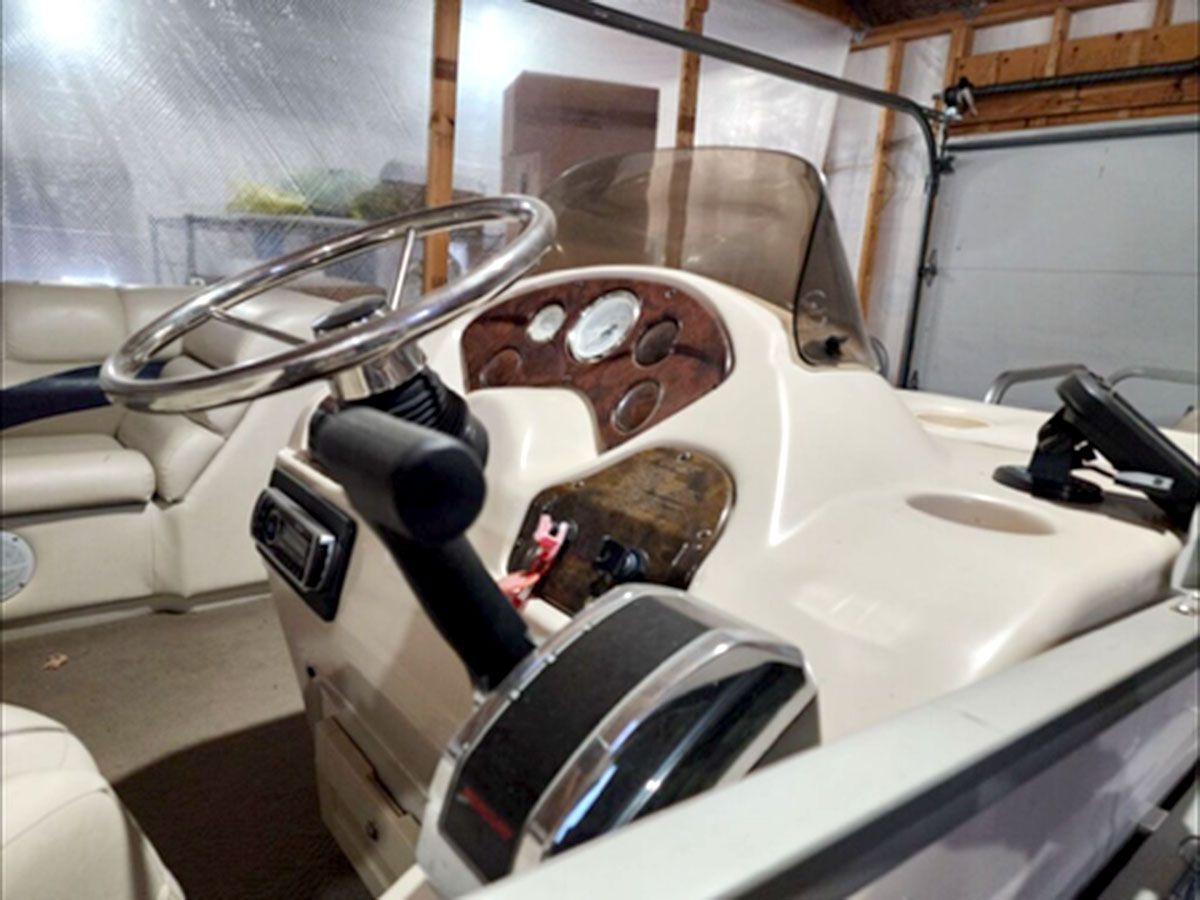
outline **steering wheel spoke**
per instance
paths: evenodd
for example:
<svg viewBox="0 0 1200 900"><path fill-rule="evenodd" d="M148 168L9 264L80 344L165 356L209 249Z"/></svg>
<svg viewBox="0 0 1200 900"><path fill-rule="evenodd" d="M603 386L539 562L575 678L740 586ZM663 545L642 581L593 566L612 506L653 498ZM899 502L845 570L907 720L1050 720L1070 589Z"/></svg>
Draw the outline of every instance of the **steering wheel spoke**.
<svg viewBox="0 0 1200 900"><path fill-rule="evenodd" d="M399 310L402 299L402 293L409 269L417 235L415 229L410 229L406 235L404 244L402 249L401 258L387 302L387 308L391 311Z"/></svg>
<svg viewBox="0 0 1200 900"><path fill-rule="evenodd" d="M257 333L279 342L293 346L302 346L308 342L304 339L261 323L243 317L222 309L215 309L210 312L211 319L245 330Z"/></svg>

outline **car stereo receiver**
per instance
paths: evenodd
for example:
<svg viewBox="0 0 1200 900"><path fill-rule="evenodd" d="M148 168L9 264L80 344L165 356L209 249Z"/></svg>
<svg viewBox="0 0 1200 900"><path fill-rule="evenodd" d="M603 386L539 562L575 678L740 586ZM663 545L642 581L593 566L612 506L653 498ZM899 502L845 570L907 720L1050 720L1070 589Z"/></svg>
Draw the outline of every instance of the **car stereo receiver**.
<svg viewBox="0 0 1200 900"><path fill-rule="evenodd" d="M355 530L354 522L335 507L317 496L281 471L275 470L270 485L259 496L252 516L251 533L258 549L271 567L285 578L296 592L324 619L332 620L335 615Z"/></svg>

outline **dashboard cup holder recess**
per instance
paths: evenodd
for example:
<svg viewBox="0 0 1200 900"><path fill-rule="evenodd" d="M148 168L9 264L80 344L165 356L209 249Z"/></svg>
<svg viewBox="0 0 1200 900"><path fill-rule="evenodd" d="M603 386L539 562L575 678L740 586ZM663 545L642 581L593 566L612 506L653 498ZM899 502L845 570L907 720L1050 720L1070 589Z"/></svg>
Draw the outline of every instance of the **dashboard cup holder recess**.
<svg viewBox="0 0 1200 900"><path fill-rule="evenodd" d="M1054 525L1043 517L1013 504L991 498L966 494L934 493L924 493L906 497L905 502L909 507L931 517L962 526L988 531L1031 536L1042 536L1056 533Z"/></svg>

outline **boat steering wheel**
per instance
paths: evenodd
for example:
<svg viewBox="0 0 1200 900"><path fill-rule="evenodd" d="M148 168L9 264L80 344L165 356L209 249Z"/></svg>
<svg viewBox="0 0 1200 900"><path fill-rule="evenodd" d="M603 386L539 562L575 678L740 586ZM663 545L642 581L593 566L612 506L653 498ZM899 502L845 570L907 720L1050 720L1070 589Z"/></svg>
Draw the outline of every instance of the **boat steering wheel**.
<svg viewBox="0 0 1200 900"><path fill-rule="evenodd" d="M278 392L356 367L411 342L492 299L532 267L553 242L556 226L551 208L536 198L507 194L427 209L381 221L270 261L212 285L131 335L104 363L99 384L112 401L135 409L157 412L179 412L206 409ZM238 304L328 265L396 241L405 241L400 266L383 314L371 316L333 332L305 340L229 312ZM521 228L501 249L451 283L425 293L416 303L399 308L400 294L416 239L508 219ZM213 320L263 333L292 346L286 350L200 374L149 380L138 378L138 372L164 348L191 331Z"/></svg>

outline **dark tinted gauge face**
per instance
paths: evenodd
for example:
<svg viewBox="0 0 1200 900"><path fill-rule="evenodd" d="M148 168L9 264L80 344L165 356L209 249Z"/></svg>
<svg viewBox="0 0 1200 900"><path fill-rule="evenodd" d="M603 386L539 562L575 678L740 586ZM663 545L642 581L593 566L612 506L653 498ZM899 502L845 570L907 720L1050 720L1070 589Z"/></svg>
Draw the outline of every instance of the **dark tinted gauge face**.
<svg viewBox="0 0 1200 900"><path fill-rule="evenodd" d="M635 360L640 365L648 367L653 366L667 358L674 349L680 332L679 323L671 318L666 318L648 327L638 339L635 349Z"/></svg>

